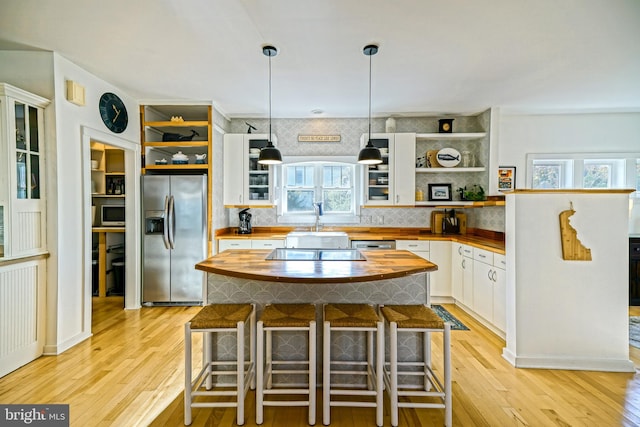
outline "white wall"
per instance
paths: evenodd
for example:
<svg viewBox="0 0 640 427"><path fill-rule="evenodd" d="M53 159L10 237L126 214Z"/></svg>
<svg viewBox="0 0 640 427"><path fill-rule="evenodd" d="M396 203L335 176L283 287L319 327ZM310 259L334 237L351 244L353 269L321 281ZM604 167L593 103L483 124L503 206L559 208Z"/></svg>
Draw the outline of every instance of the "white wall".
<svg viewBox="0 0 640 427"><path fill-rule="evenodd" d="M91 327L84 296L85 286L84 257L85 253L84 230L85 218L82 146L82 129L95 129L97 134L108 132L101 120L98 108L98 100L103 92L113 92L119 95L126 104L129 114L129 128L118 137L139 146L139 118L137 101L119 89L82 69L58 54L49 52L0 51L0 80L49 99L53 102L45 111L46 145L47 207L47 236L50 255L47 264L47 324L45 353L57 354L76 344L90 335ZM66 101L66 80L74 80L85 87L86 105L81 107Z"/></svg>
<svg viewBox="0 0 640 427"><path fill-rule="evenodd" d="M527 188L526 177L526 153L560 153L617 152L636 152L640 150L640 112L632 113L603 113L565 114L509 114L501 112L499 122L499 161L500 165L517 167L516 180L516 188Z"/></svg>
<svg viewBox="0 0 640 427"><path fill-rule="evenodd" d="M628 326L628 276L626 215L628 207L628 194L624 192L615 193L559 192L519 192L506 194L507 317L505 358L518 367L615 371L633 372L633 363L629 361ZM592 261L571 261L563 259L559 220L560 212L570 209L572 203L575 213L569 220L581 243L591 250Z"/></svg>

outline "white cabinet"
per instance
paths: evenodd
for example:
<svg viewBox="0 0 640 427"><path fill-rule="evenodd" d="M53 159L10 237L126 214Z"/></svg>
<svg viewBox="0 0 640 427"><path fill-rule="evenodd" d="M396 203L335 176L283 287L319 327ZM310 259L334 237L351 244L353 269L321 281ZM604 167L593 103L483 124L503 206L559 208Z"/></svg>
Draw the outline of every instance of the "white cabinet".
<svg viewBox="0 0 640 427"><path fill-rule="evenodd" d="M394 205L413 206L415 202L415 133L399 133L397 134L372 134L371 137L373 145L382 149L383 164L379 165L373 165L366 167L364 181L365 188L364 199L364 204L368 206L381 206ZM368 141L368 133L361 137L361 146L364 147Z"/></svg>
<svg viewBox="0 0 640 427"><path fill-rule="evenodd" d="M499 330L504 331L506 330L506 259L505 255L499 254L494 254L494 267L495 271L494 280L493 305L493 323Z"/></svg>
<svg viewBox="0 0 640 427"><path fill-rule="evenodd" d="M49 104L47 100L7 84L0 83L0 164L0 219L0 257L14 257L39 253L46 250L46 237L45 164L43 156L45 152L44 129L44 108Z"/></svg>
<svg viewBox="0 0 640 427"><path fill-rule="evenodd" d="M506 316L505 311L506 307L506 291L504 263L504 255L498 254L482 249L474 248L474 272L473 276L474 286L474 311L480 316L501 331L505 331Z"/></svg>
<svg viewBox="0 0 640 427"><path fill-rule="evenodd" d="M396 249L402 249L407 250L437 265L439 270L429 273L429 287L430 297L443 298L449 299L451 295L451 255L450 242L446 241L406 240L396 240Z"/></svg>
<svg viewBox="0 0 640 427"><path fill-rule="evenodd" d="M223 157L224 176L223 183L223 202L225 206L268 206L273 205L275 199L274 188L274 177L273 168L267 165L257 164L260 149L267 145L268 139L267 134L225 134L224 138ZM272 142L277 143L272 135Z"/></svg>
<svg viewBox="0 0 640 427"><path fill-rule="evenodd" d="M222 252L228 249L266 249L283 248L285 243L283 239L218 239L218 253Z"/></svg>
<svg viewBox="0 0 640 427"><path fill-rule="evenodd" d="M430 261L434 263L438 266L438 270L436 272L430 273L430 291L432 297L443 297L450 298L452 293L451 282L451 242L445 241L430 241Z"/></svg>
<svg viewBox="0 0 640 427"><path fill-rule="evenodd" d="M285 241L282 239L257 239L251 241L251 249L264 249L285 248Z"/></svg>
<svg viewBox="0 0 640 427"><path fill-rule="evenodd" d="M465 306L471 309L473 308L473 247L463 244L455 242L452 244L451 259L451 284L452 294L455 300Z"/></svg>
<svg viewBox="0 0 640 427"><path fill-rule="evenodd" d="M251 239L219 239L218 242L218 253L222 252L228 249L251 249Z"/></svg>

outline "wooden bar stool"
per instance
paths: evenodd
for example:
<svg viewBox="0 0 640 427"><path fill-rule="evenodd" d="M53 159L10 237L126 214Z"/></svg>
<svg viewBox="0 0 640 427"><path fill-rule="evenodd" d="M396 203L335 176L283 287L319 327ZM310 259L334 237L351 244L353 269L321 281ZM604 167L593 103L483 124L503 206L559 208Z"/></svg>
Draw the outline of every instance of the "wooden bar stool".
<svg viewBox="0 0 640 427"><path fill-rule="evenodd" d="M422 305L389 305L379 307L389 328L389 363L385 363L384 373L385 381L390 400L391 414L391 426L398 426L398 407L419 408L444 408L445 412L444 421L445 426L452 426L451 360L450 355L450 325L446 323L429 307ZM398 332L409 333L422 333L422 360L414 361L398 361ZM433 370L431 360L431 332L443 332L443 364L440 376ZM421 401L421 402L405 400L399 401L399 397L430 398L429 402ZM410 384L410 377L421 377L420 383ZM407 379L405 383L399 384L398 377Z"/></svg>
<svg viewBox="0 0 640 427"><path fill-rule="evenodd" d="M257 374L256 397L256 424L262 424L264 417L264 406L308 406L308 423L314 426L316 417L316 321L315 306L311 304L268 304L265 308L257 324ZM289 331L300 331L308 333L308 355L306 360L275 360L273 356L273 333L281 333ZM305 384L274 384L273 375L289 375L293 376L302 374L308 377ZM277 395L279 400L266 400L265 395ZM296 395L306 395L306 400L292 398ZM289 395L291 399L285 400L281 397ZM289 369L279 368L286 365Z"/></svg>
<svg viewBox="0 0 640 427"><path fill-rule="evenodd" d="M384 340L384 323L370 304L325 304L323 308L323 425L329 425L331 406L368 407L376 407L376 423L378 427L383 426L383 384ZM331 354L332 334L346 332L364 332L366 336L366 360L333 360ZM362 376L366 377L366 384L361 387L357 384L337 383L331 381L333 375ZM360 400L333 400L333 396L349 396ZM366 397L373 397L374 401L367 400ZM374 346L374 332L376 337Z"/></svg>
<svg viewBox="0 0 640 427"><path fill-rule="evenodd" d="M184 424L189 426L192 421L191 407L237 407L237 425L244 425L244 401L249 387L255 388L255 304L214 304L205 306L193 319L185 324L185 380L184 411L185 415ZM233 331L236 335L236 360L213 360L213 347L214 333L229 333ZM203 367L196 377L192 380L192 335L195 331L203 333ZM219 396L232 396L236 399L232 402L210 401L193 401L196 396L214 397ZM250 353L247 362L245 355L245 334L247 322L249 326ZM216 382L214 377L235 376L235 380L228 383ZM220 390L220 388L231 388L235 389ZM226 367L235 367L232 370Z"/></svg>

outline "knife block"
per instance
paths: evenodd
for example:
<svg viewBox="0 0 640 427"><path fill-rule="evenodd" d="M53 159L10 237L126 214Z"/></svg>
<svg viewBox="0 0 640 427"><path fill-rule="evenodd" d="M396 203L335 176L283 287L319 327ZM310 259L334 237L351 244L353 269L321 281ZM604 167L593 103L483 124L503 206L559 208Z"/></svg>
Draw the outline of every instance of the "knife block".
<svg viewBox="0 0 640 427"><path fill-rule="evenodd" d="M431 216L431 232L435 234L444 234L443 225L443 219L450 214L445 215L444 211L432 211ZM456 212L456 216L458 223L459 230L456 234L466 234L467 230L467 217L465 213ZM455 234L453 233L446 233L449 234Z"/></svg>

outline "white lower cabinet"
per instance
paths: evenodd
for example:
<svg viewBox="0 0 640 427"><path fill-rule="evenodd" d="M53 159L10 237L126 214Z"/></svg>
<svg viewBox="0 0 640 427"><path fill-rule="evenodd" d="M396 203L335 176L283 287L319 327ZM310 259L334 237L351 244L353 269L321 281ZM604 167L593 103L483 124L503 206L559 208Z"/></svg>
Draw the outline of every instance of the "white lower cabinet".
<svg viewBox="0 0 640 427"><path fill-rule="evenodd" d="M430 274L430 291L431 297L442 298L447 298L449 302L452 294L451 273L451 243L447 241L430 241L430 256L429 260L438 266L438 270Z"/></svg>
<svg viewBox="0 0 640 427"><path fill-rule="evenodd" d="M285 241L281 239L258 239L254 240L251 240L251 249L266 249L285 248Z"/></svg>
<svg viewBox="0 0 640 427"><path fill-rule="evenodd" d="M228 249L263 249L284 248L284 239L218 239L218 253L222 252Z"/></svg>
<svg viewBox="0 0 640 427"><path fill-rule="evenodd" d="M498 254L482 249L474 248L473 285L474 311L491 325L500 331L504 332L506 324L506 290L504 260L504 255Z"/></svg>
<svg viewBox="0 0 640 427"><path fill-rule="evenodd" d="M473 262L472 258L473 252L473 247L461 243L453 242L451 252L451 284L452 296L456 301L469 308L473 308Z"/></svg>
<svg viewBox="0 0 640 427"><path fill-rule="evenodd" d="M501 331L506 331L506 259L505 255L499 254L494 254L494 260L495 276L493 298L493 324Z"/></svg>
<svg viewBox="0 0 640 427"><path fill-rule="evenodd" d="M446 241L406 240L396 240L396 250L407 250L437 265L439 270L429 273L429 287L430 297L443 298L451 298L451 257L450 242Z"/></svg>

